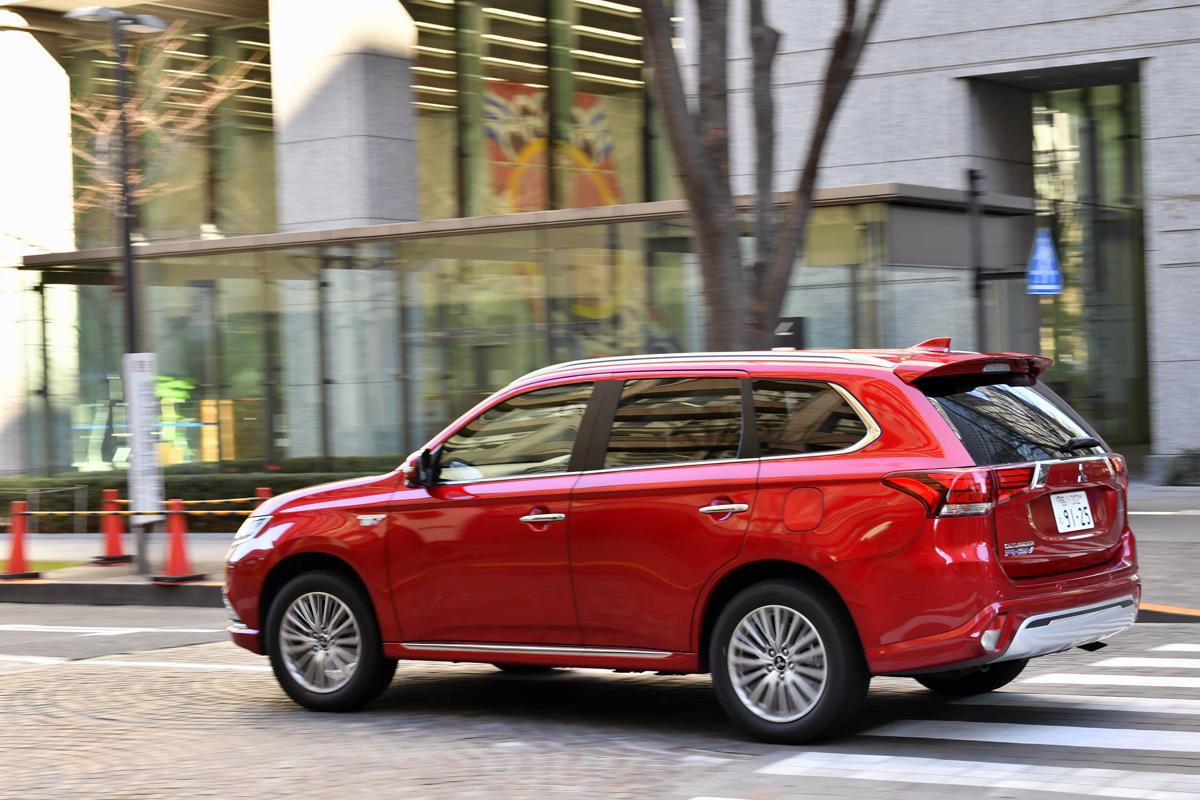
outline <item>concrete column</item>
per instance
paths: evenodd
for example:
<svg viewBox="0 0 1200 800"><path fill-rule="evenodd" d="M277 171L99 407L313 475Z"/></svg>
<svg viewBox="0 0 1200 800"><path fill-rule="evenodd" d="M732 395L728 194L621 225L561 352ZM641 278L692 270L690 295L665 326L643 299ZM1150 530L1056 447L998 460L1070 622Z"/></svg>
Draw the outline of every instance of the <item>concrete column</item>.
<svg viewBox="0 0 1200 800"><path fill-rule="evenodd" d="M48 386L51 398L72 392L78 365L70 340L76 324L73 290L63 289L46 298L50 368L49 381L42 381L40 354L40 315L37 295L28 290L37 283L34 275L15 270L23 255L74 250L69 80L63 68L36 35L22 31L26 21L17 13L0 9L0 114L7 120L0 128L0 245L0 369L5 381L0 385L0 474L26 473L43 469L48 447L43 440L52 427L44 416L49 403L32 392ZM54 443L63 451L63 441Z"/></svg>
<svg viewBox="0 0 1200 800"><path fill-rule="evenodd" d="M411 64L415 56L416 28L405 8L394 0L342 0L332 3L309 0L269 0L279 226L282 231L324 229L417 220L419 215L415 118L411 102Z"/></svg>

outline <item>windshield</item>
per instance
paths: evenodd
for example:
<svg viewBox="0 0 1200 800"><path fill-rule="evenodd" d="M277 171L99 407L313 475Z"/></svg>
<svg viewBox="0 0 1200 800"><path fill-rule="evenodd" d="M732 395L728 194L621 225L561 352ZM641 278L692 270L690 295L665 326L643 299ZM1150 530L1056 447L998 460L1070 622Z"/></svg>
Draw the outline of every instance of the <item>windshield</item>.
<svg viewBox="0 0 1200 800"><path fill-rule="evenodd" d="M931 401L957 434L977 464L983 466L1078 457L1106 452L1103 446L1087 446L1077 441L1074 447L1067 447L1068 442L1090 438L1099 441L1098 435L1053 391L1041 384L1026 386L997 383L941 393L927 390Z"/></svg>

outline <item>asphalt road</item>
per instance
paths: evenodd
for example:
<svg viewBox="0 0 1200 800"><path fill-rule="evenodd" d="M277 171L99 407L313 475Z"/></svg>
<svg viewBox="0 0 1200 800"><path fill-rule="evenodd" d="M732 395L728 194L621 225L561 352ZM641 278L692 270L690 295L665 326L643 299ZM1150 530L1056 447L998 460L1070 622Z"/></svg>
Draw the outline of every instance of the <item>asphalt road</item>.
<svg viewBox="0 0 1200 800"><path fill-rule="evenodd" d="M1098 653L1073 652L1036 660L1019 680L1000 692L963 702L943 701L905 679L875 679L867 713L854 734L815 746L781 747L749 741L720 715L705 676L662 676L573 669L537 677L502 674L488 666L403 663L391 688L367 710L345 715L312 714L293 705L276 686L264 660L224 642L220 609L0 605L0 797L192 797L633 798L767 800L802 797L905 798L1056 798L1094 796L1174 800L1200 797L1200 626L1139 624Z"/></svg>

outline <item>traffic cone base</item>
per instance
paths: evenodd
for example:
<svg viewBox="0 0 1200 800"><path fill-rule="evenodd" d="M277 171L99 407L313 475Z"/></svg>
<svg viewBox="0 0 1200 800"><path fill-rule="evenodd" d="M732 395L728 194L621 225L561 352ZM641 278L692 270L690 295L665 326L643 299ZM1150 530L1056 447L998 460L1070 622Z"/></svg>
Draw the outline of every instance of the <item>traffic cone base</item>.
<svg viewBox="0 0 1200 800"><path fill-rule="evenodd" d="M201 581L207 578L207 574L194 574L190 575L181 575L177 576L171 575L151 576L150 581L157 584L174 584L197 581Z"/></svg>
<svg viewBox="0 0 1200 800"><path fill-rule="evenodd" d="M30 580L41 579L42 573L38 572L21 572L19 573L0 573L0 580Z"/></svg>
<svg viewBox="0 0 1200 800"><path fill-rule="evenodd" d="M90 563L97 566L108 566L128 564L133 563L133 556L129 555L118 555L114 556L104 555L93 557Z"/></svg>

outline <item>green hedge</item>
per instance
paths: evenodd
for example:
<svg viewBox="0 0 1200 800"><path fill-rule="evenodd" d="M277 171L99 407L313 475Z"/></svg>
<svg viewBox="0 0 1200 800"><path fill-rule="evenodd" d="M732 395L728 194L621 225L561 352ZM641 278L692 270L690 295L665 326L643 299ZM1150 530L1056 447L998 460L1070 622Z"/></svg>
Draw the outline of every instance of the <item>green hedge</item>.
<svg viewBox="0 0 1200 800"><path fill-rule="evenodd" d="M1171 461L1167 478L1167 485L1186 486L1200 486L1200 450L1186 450Z"/></svg>
<svg viewBox="0 0 1200 800"><path fill-rule="evenodd" d="M394 465L386 469L349 472L318 472L296 473L269 472L221 474L175 474L168 472L164 478L164 490L167 499L216 499L253 496L257 487L268 487L276 494L321 483L391 471ZM9 505L12 500L25 499L25 491L29 489L61 488L81 485L87 488L89 510L100 509L102 489L117 488L122 497L127 497L125 473L108 473L88 473L53 478L11 477L0 478L0 500L3 504L0 514L4 519L6 530ZM240 524L240 518L228 516L189 517L189 531L232 531ZM72 491L39 496L39 510L75 510L75 495ZM74 531L74 522L72 517L44 517L38 519L38 529L43 532ZM89 517L86 530L95 532L99 529L99 517ZM252 504L239 504L228 508L248 508Z"/></svg>
<svg viewBox="0 0 1200 800"><path fill-rule="evenodd" d="M390 472L402 463L405 456L399 455L382 456L358 456L322 458L318 457L301 457L281 459L269 465L261 459L225 461L218 463L197 463L172 465L164 468L164 474L170 475L268 473L344 473L373 474Z"/></svg>

